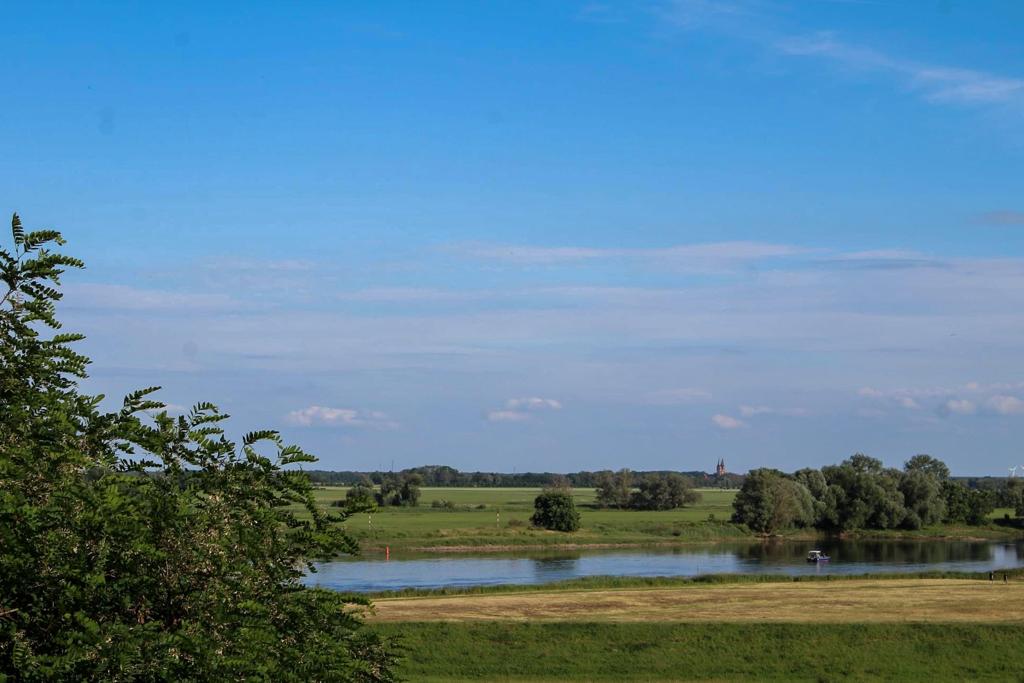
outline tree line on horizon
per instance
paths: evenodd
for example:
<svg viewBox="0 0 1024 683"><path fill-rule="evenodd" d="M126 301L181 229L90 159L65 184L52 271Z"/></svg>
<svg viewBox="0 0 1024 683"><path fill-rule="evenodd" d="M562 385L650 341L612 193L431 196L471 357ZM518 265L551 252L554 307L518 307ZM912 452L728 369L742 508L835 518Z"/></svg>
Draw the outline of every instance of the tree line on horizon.
<svg viewBox="0 0 1024 683"><path fill-rule="evenodd" d="M420 476L420 485L427 487L475 487L544 488L564 479L574 488L596 488L607 471L582 471L567 473L539 472L526 472L508 473L475 471L465 472L446 465L429 465L403 469L397 472L383 471L336 471L315 469L305 471L314 484L328 486L354 486L369 483L379 486L390 478L416 475ZM697 471L654 470L650 471L635 471L631 473L638 481L649 476L674 474L689 478L695 486L711 488L736 489L742 484L743 475L730 473L718 475Z"/></svg>

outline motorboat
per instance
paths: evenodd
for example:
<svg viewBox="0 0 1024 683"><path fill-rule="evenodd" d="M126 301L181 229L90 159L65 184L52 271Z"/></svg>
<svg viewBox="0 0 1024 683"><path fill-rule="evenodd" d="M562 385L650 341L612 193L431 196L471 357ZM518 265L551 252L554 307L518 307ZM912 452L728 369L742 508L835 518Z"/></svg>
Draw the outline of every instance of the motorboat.
<svg viewBox="0 0 1024 683"><path fill-rule="evenodd" d="M806 558L808 562L816 563L821 562L825 562L830 561L831 557L818 550L810 550Z"/></svg>

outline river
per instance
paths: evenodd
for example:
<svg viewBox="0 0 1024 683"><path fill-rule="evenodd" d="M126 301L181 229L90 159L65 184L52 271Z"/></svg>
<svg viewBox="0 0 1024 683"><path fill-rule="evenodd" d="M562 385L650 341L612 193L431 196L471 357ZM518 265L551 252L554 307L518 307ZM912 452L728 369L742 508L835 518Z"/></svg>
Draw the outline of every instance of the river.
<svg viewBox="0 0 1024 683"><path fill-rule="evenodd" d="M369 592L417 588L461 587L506 584L539 584L600 575L643 577L684 576L734 573L800 575L827 574L859 574L934 571L990 571L1024 566L1024 542L934 541L839 541L692 545L669 548L525 552L479 555L458 554L405 556L392 552L390 560L373 556L319 563L316 572L306 577L306 584L347 592ZM833 558L829 563L814 564L806 562L807 551L820 548Z"/></svg>

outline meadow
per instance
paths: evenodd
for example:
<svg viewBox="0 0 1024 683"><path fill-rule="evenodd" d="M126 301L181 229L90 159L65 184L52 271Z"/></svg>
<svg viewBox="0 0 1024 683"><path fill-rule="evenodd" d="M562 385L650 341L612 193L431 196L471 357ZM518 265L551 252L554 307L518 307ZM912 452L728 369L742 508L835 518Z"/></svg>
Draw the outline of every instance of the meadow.
<svg viewBox="0 0 1024 683"><path fill-rule="evenodd" d="M975 579L906 578L793 581L748 581L741 577L722 577L727 583L689 582L685 585L578 590L568 586L545 590L456 596L377 599L373 627L381 633L398 637L407 653L400 672L415 681L489 680L493 681L614 680L684 681L693 680L1018 680L1024 665L1024 584L1016 571L1008 584Z"/></svg>
<svg viewBox="0 0 1024 683"><path fill-rule="evenodd" d="M693 583L670 587L568 590L563 588L492 594L381 598L375 600L375 621L573 621L581 619L604 622L751 622L828 623L926 622L1024 623L1024 583L1016 578L1011 582L963 579L889 579L861 578L836 581L791 581L709 584Z"/></svg>
<svg viewBox="0 0 1024 683"><path fill-rule="evenodd" d="M398 673L414 681L616 681L631 680L654 681L831 681L870 680L935 681L1019 680L1024 667L1024 631L1019 624L947 623L850 623L844 624L672 622L641 623L593 622L584 619L572 622L396 622L375 625L382 634L398 636L406 651Z"/></svg>
<svg viewBox="0 0 1024 683"><path fill-rule="evenodd" d="M738 540L754 537L747 527L730 523L735 490L697 489L702 499L694 505L667 511L644 511L597 508L595 489L576 488L572 493L582 516L582 528L576 533L566 534L531 528L529 521L539 488L438 488L422 488L418 507L383 507L372 513L358 513L349 520L347 527L366 553L380 552L385 547L445 552L525 549L531 547L560 546L567 547L582 546L593 547L668 544ZM1019 536L1019 529L993 525L980 527L941 526L912 531L895 530L856 532L849 537L905 538L1003 538ZM344 500L346 487L320 487L314 491L317 503L327 510L334 501ZM815 530L792 530L784 534L789 539L811 539L821 537ZM1007 510L996 510L990 517L1000 520ZM450 507L434 507L435 500L439 506L447 502Z"/></svg>
<svg viewBox="0 0 1024 683"><path fill-rule="evenodd" d="M640 511L597 508L595 489L574 489L574 497L582 515L582 529L570 535L530 528L529 520L539 488L423 488L418 507L383 507L372 513L358 513L349 520L347 529L369 553L385 546L442 550L520 548L527 546L568 545L626 545L689 541L708 541L748 537L749 533L745 528L729 523L735 490L701 489L701 501L692 506L666 511ZM335 501L344 499L347 489L343 487L322 487L315 491L317 502L327 508ZM434 501L451 503L451 508L433 507Z"/></svg>

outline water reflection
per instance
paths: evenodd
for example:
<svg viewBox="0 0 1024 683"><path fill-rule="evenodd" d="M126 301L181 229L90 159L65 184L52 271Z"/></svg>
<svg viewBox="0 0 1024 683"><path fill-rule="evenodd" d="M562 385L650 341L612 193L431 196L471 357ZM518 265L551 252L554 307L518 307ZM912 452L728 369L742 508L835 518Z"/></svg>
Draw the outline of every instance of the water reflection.
<svg viewBox="0 0 1024 683"><path fill-rule="evenodd" d="M722 544L661 549L577 552L540 552L495 556L446 556L402 560L393 554L390 561L374 559L344 560L319 564L317 573L307 577L307 583L338 590L359 592L419 588L507 584L539 584L589 576L689 576L720 573L762 573L795 575L933 571L984 571L1024 566L1024 543L1003 543L956 541L824 541L816 543ZM834 558L830 564L812 564L805 561L807 550L819 548Z"/></svg>

